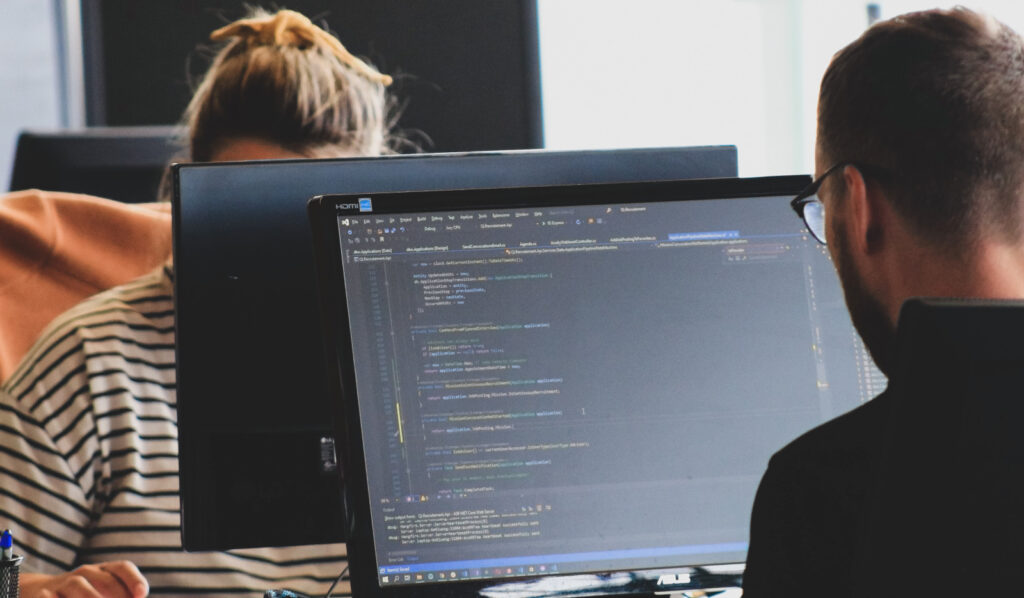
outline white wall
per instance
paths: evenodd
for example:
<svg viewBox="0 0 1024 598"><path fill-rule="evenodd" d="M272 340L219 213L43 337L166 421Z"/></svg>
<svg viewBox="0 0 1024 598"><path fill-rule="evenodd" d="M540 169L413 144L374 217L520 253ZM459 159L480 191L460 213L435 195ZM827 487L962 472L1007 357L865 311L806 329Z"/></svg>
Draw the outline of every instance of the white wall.
<svg viewBox="0 0 1024 598"><path fill-rule="evenodd" d="M752 3L727 0L708 2L692 0L541 0L539 6L543 103L546 147L560 149L741 143L756 156L756 167L763 170L767 138L769 73L763 67L762 8Z"/></svg>
<svg viewBox="0 0 1024 598"><path fill-rule="evenodd" d="M930 3L919 0L886 0L882 3L882 18L889 18L907 12L932 8L936 6L947 8L957 5L963 6L992 15L1019 32L1024 32L1024 3L1019 0L965 0L961 2L950 2L939 4Z"/></svg>
<svg viewBox="0 0 1024 598"><path fill-rule="evenodd" d="M56 3L42 0L3 0L3 17L0 21L0 170L1 192L8 188L17 133L22 129L29 128L53 129L61 126L61 109L59 85Z"/></svg>
<svg viewBox="0 0 1024 598"><path fill-rule="evenodd" d="M571 0L539 0L542 86L546 147L562 149L721 144L738 145L740 175L749 176L810 172L812 168L816 102L820 79L833 54L861 34L867 25L867 2L854 0ZM1024 3L1020 0L967 0L969 7L985 11L1024 32ZM884 18L937 5L913 0L878 1Z"/></svg>

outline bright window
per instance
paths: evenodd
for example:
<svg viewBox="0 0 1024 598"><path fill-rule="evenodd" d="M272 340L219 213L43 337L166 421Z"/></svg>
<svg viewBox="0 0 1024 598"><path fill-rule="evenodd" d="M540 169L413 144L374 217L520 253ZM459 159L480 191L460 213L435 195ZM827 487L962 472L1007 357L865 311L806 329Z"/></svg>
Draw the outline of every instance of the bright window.
<svg viewBox="0 0 1024 598"><path fill-rule="evenodd" d="M740 174L746 176L811 172L813 164L816 101L820 79L833 54L861 34L868 23L869 3L845 0L631 0L538 0L545 146L554 149L731 144L738 146ZM990 13L1020 31L1024 31L1024 3L1019 0L983 0L970 6ZM910 0L894 0L875 3L883 18L936 5Z"/></svg>

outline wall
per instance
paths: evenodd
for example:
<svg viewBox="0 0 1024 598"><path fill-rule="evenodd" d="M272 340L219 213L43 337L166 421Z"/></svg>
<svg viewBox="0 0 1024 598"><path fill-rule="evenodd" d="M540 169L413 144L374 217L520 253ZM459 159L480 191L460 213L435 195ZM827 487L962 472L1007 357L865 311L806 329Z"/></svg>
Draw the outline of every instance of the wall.
<svg viewBox="0 0 1024 598"><path fill-rule="evenodd" d="M406 104L398 127L423 131L433 140L432 151L460 151L540 147L539 103L536 68L535 0L448 0L428 2L401 0L293 0L276 4L299 10L318 23L326 23L352 52L366 58L397 79L391 90ZM244 14L242 0L216 0L168 2L112 2L108 0L81 0L87 47L86 70L91 79L87 87L90 123L114 125L169 124L178 120L191 94L190 80L199 79L215 46L208 43L209 32ZM249 4L271 7L275 3L258 0ZM199 44L206 49L193 50Z"/></svg>
<svg viewBox="0 0 1024 598"><path fill-rule="evenodd" d="M816 104L820 80L833 54L860 35L868 25L868 5L876 5L883 19L937 5L920 0L670 0L538 0L542 85L546 147L559 149L720 144L737 144L741 176L802 173L812 171ZM977 0L966 2L971 8L986 11L1020 31L1024 31L1024 3L1019 0Z"/></svg>
<svg viewBox="0 0 1024 598"><path fill-rule="evenodd" d="M0 21L0 82L0 168L3 168L0 178L4 191L8 188L11 167L18 131L27 128L52 129L62 125L62 114L57 35L57 16L60 9L59 3L36 0L4 0L3 17Z"/></svg>

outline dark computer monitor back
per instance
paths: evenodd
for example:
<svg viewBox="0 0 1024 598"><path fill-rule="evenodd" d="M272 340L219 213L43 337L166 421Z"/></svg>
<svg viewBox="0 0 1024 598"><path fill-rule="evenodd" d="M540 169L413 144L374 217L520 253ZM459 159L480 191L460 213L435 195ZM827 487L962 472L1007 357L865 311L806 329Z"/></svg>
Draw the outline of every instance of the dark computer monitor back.
<svg viewBox="0 0 1024 598"><path fill-rule="evenodd" d="M154 126L150 127L104 127L52 132L26 131L19 135L10 184L11 191L33 188L88 194L124 202L136 203L156 201L163 172L178 152L174 127Z"/></svg>
<svg viewBox="0 0 1024 598"><path fill-rule="evenodd" d="M276 161L242 164L177 165L175 172L174 226L180 456L184 546L190 550L323 543L345 539L336 474L320 456L331 452L321 439L331 434L325 369L317 310L312 245L304 206L309 197L325 193L441 189L736 176L736 152L733 146L566 152L527 151L503 153L444 154L327 161Z"/></svg>
<svg viewBox="0 0 1024 598"><path fill-rule="evenodd" d="M1002 590L1015 583L1024 535L1024 400L1024 302L944 299L912 299L902 307L898 333L898 355L887 398L890 413L886 428L877 432L881 450L877 479L869 490L870 501L859 558L864 590L887 589L880 595L901 595L904 591L918 595L958 587L971 588L985 594L985 588Z"/></svg>

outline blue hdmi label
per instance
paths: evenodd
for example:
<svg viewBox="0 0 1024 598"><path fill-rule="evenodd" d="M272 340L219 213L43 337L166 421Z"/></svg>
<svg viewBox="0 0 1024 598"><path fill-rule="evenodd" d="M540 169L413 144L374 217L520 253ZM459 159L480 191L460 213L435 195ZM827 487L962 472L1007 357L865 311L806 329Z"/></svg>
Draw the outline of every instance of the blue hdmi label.
<svg viewBox="0 0 1024 598"><path fill-rule="evenodd" d="M359 198L359 212L372 212L372 200L369 198Z"/></svg>

